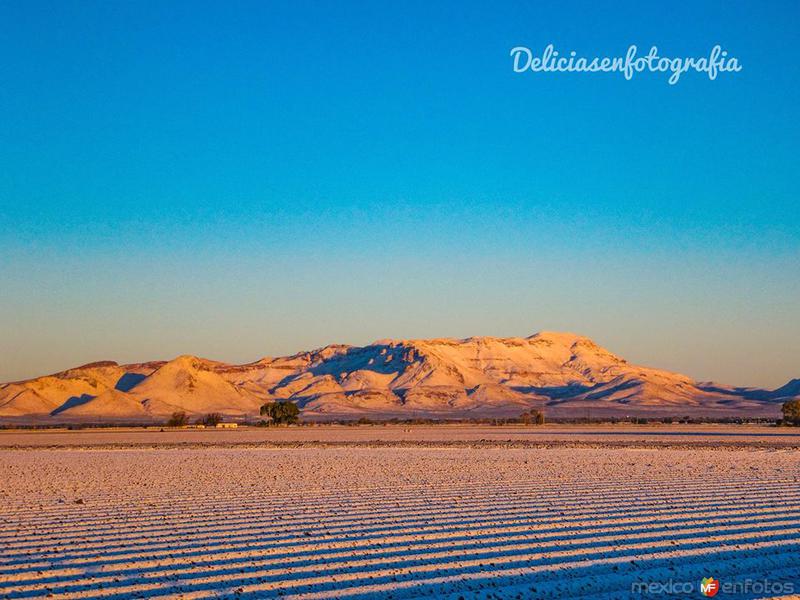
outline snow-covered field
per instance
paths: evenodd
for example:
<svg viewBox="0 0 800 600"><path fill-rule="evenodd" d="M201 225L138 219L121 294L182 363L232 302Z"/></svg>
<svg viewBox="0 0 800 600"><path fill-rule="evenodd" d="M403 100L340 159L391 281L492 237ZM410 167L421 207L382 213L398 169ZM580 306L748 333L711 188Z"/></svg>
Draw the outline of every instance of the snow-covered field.
<svg viewBox="0 0 800 600"><path fill-rule="evenodd" d="M202 598L206 597L377 598L577 598L665 597L665 587L641 594L640 582L679 586L677 597L700 597L699 584L704 576L752 587L717 597L771 597L800 587L800 452L788 449L365 447L238 448L221 446L166 448L150 446L125 448L80 447L3 449L0 454L0 598Z"/></svg>

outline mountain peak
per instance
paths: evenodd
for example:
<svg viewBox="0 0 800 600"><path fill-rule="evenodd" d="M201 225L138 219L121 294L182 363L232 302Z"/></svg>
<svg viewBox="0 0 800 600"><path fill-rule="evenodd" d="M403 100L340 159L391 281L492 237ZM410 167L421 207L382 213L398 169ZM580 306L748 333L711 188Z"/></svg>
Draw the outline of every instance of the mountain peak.
<svg viewBox="0 0 800 600"><path fill-rule="evenodd" d="M201 358L197 356L188 354L183 354L165 363L160 367L159 371L167 371L176 369L197 370L211 370L215 362Z"/></svg>
<svg viewBox="0 0 800 600"><path fill-rule="evenodd" d="M596 346L595 342L588 337L569 332L541 331L532 335L527 338L530 341L542 341L569 347L579 342L586 343Z"/></svg>

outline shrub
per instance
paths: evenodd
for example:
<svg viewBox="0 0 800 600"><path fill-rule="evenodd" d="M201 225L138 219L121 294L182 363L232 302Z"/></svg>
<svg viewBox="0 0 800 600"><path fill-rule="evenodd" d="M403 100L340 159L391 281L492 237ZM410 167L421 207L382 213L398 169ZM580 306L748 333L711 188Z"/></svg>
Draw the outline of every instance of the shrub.
<svg viewBox="0 0 800 600"><path fill-rule="evenodd" d="M260 415L269 417L272 424L293 424L298 422L299 410L296 404L290 401L280 401L278 402L268 402L261 406Z"/></svg>
<svg viewBox="0 0 800 600"><path fill-rule="evenodd" d="M800 425L800 399L792 399L784 402L782 406L783 422L790 425Z"/></svg>
<svg viewBox="0 0 800 600"><path fill-rule="evenodd" d="M167 423L167 426L172 427L182 427L187 425L189 420L187 415L184 411L173 412Z"/></svg>

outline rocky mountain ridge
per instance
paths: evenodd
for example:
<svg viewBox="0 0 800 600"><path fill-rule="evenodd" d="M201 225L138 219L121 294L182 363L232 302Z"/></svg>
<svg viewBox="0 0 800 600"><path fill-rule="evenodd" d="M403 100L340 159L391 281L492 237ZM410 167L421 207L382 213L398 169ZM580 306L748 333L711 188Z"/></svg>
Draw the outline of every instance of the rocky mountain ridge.
<svg viewBox="0 0 800 600"><path fill-rule="evenodd" d="M516 416L532 407L557 417L697 415L708 416L777 416L782 400L800 396L800 380L796 379L773 391L698 382L677 373L633 365L585 337L569 333L541 332L526 338L475 337L463 339L381 340L364 347L333 345L287 357L265 358L244 365L233 365L186 355L172 360L123 365L110 361L97 362L55 374L0 386L0 418L45 421L142 422L161 421L178 410L195 416L217 411L232 419L256 418L260 405L269 400L296 401L306 419L325 420L355 418L472 418Z"/></svg>

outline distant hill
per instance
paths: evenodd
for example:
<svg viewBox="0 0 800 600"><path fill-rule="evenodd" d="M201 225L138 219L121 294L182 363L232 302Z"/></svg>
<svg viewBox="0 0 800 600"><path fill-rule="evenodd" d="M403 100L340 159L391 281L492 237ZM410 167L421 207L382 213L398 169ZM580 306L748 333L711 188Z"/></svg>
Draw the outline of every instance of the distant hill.
<svg viewBox="0 0 800 600"><path fill-rule="evenodd" d="M631 364L585 337L568 333L542 332L526 338L473 337L465 339L383 340L361 347L334 345L288 357L266 358L245 365L232 365L184 355L171 361L122 365L106 360L55 374L0 386L0 417L41 422L139 422L162 421L177 410L197 416L216 411L230 418L256 418L260 404L270 400L289 400L297 403L304 419L327 420L349 418L446 418L511 417L534 407L556 417L651 416L778 416L781 402L800 395L800 380L796 379L773 391L697 382L683 375Z"/></svg>

